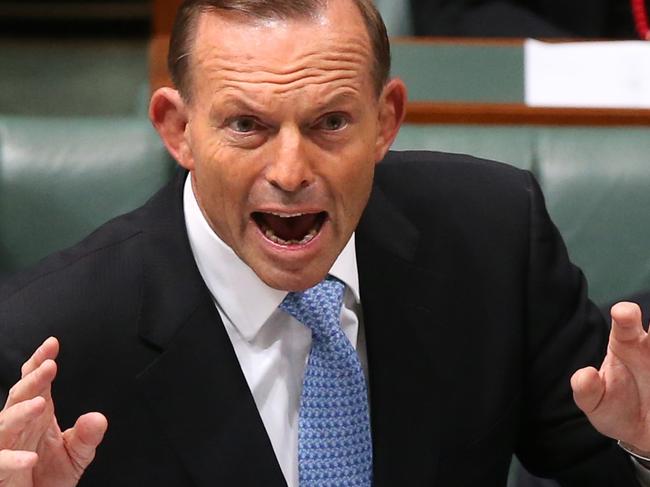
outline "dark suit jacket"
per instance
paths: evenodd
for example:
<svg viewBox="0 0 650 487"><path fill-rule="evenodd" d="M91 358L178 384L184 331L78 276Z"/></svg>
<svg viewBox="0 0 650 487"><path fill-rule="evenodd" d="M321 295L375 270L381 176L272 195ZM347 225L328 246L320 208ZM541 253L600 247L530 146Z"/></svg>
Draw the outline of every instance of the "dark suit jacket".
<svg viewBox="0 0 650 487"><path fill-rule="evenodd" d="M358 267L369 365L375 486L504 486L513 450L534 473L558 476L568 485L619 486L636 485L630 463L611 441L598 435L573 405L568 378L580 366L599 363L606 345L606 328L594 306L587 300L582 273L569 263L561 239L548 218L538 186L529 173L499 164L466 157L432 153L394 153L378 166L372 197L357 230ZM284 481L257 410L217 311L194 263L184 227L181 193L185 174L181 174L140 209L109 222L73 248L51 256L34 268L2 284L0 295L0 383L4 392L17 379L20 364L47 335L59 336L62 346L54 392L60 424L67 428L80 413L98 409L109 417L109 431L81 486L282 486Z"/></svg>

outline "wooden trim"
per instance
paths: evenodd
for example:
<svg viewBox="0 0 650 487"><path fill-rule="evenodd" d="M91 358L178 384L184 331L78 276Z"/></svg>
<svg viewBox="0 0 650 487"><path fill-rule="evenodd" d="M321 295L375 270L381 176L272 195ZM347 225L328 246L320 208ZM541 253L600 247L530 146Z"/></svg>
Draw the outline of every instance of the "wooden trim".
<svg viewBox="0 0 650 487"><path fill-rule="evenodd" d="M445 45L466 46L511 47L523 47L525 40L520 38L478 38L456 37L424 37L399 36L390 38L391 44L410 45Z"/></svg>
<svg viewBox="0 0 650 487"><path fill-rule="evenodd" d="M467 46L478 47L482 46L493 47L523 47L527 39L523 38L481 38L459 37L444 37L424 36L420 37L406 36L391 37L391 44L412 45L444 45ZM572 43L602 41L604 39L572 38L553 38L547 39L541 38L537 41L549 43Z"/></svg>
<svg viewBox="0 0 650 487"><path fill-rule="evenodd" d="M531 125L566 125L609 126L619 125L626 126L650 126L650 109L573 108L557 107L532 107L522 104L469 103L409 102L407 106L406 122L417 124L477 124L518 125L522 124Z"/></svg>

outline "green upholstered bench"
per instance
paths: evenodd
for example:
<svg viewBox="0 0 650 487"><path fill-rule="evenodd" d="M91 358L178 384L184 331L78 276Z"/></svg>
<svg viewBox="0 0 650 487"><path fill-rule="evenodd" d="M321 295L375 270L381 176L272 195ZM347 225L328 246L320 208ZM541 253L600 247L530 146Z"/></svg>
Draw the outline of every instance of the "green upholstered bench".
<svg viewBox="0 0 650 487"><path fill-rule="evenodd" d="M625 127L618 128L574 127L499 126L495 127L481 126L408 125L402 128L394 149L427 149L466 153L509 163L532 171L540 182L545 194L549 211L565 240L573 260L583 268L590 284L590 296L601 305L642 290L650 290L650 129Z"/></svg>
<svg viewBox="0 0 650 487"><path fill-rule="evenodd" d="M0 72L0 113L4 115L86 117L121 116L146 116L148 106L149 90L147 50L147 40L80 40L22 39L0 38L0 57L2 65Z"/></svg>
<svg viewBox="0 0 650 487"><path fill-rule="evenodd" d="M0 274L29 265L50 252L72 244L113 216L130 210L141 204L170 178L175 166L148 120L141 118L65 118L9 117L0 117Z"/></svg>

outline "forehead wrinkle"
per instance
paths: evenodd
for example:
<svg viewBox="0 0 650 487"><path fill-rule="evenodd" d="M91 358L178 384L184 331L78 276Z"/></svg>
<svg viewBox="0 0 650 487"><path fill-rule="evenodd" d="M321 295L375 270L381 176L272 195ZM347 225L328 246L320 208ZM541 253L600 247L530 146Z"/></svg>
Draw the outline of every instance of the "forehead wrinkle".
<svg viewBox="0 0 650 487"><path fill-rule="evenodd" d="M276 94L282 94L293 91L312 86L317 87L329 85L348 84L352 86L357 85L357 72L348 71L347 72L327 73L305 75L291 80L267 80L263 76L238 80L229 80L220 82L222 89L241 87L253 91L257 88L261 89L266 88L271 90Z"/></svg>
<svg viewBox="0 0 650 487"><path fill-rule="evenodd" d="M229 43L224 44L221 40L217 43L210 39L196 45L195 52L197 61L201 62L211 59L230 60L237 63L247 63L252 62L256 59L268 59L272 62L279 62L283 65L291 65L293 60L298 62L314 57L352 58L362 64L366 64L373 60L373 52L368 39L364 36L354 35L332 37L331 35L321 35L317 32L311 34L313 38L305 43L296 43L293 36L289 39L274 40L274 33L270 32L262 41L243 39L236 39ZM283 56L278 56L278 52L284 52Z"/></svg>
<svg viewBox="0 0 650 487"><path fill-rule="evenodd" d="M282 59L261 56L255 57L244 54L235 55L226 57L222 56L215 56L214 61L221 64L225 67L234 70L248 71L261 69L272 73L281 74L289 73L304 67L325 66L329 68L334 67L338 64L352 64L361 68L367 66L370 60L368 49L329 49L325 51L317 50L298 53Z"/></svg>
<svg viewBox="0 0 650 487"><path fill-rule="evenodd" d="M229 88L240 88L252 91L268 89L277 94L282 94L290 91L313 86L317 86L348 84L358 92L366 80L363 72L360 72L356 64L341 65L341 63L337 63L334 70L321 67L308 67L282 74L271 73L263 71L242 72L241 70L219 69L211 70L211 81L213 85L213 91Z"/></svg>
<svg viewBox="0 0 650 487"><path fill-rule="evenodd" d="M325 49L321 46L317 49L294 49L292 53L280 59L272 55L266 56L258 52L224 51L218 47L205 45L196 53L197 67L201 67L208 72L219 71L226 75L266 73L270 76L283 77L300 76L300 72L307 69L324 70L348 69L362 72L366 70L370 73L372 66L371 51L365 42L355 42L351 38L344 43L335 42L330 48Z"/></svg>
<svg viewBox="0 0 650 487"><path fill-rule="evenodd" d="M220 89L220 97L213 104L223 106L229 105L234 106L241 106L258 111L264 111L275 98L278 92L260 92L243 90L240 85L229 85ZM342 103L348 100L355 102L358 98L359 89L346 83L337 83L336 85L324 84L316 88L321 88L317 94L319 95L315 105L320 106Z"/></svg>
<svg viewBox="0 0 650 487"><path fill-rule="evenodd" d="M293 74L299 76L300 72L308 70L318 72L322 72L344 70L362 71L365 66L351 60L337 59L326 59L313 62L306 58L303 62L285 66L281 69L276 69L262 64L252 65L253 64L245 65L238 63L221 63L219 69L221 71L236 74L242 74L246 75L250 74L263 73L277 77L291 77Z"/></svg>
<svg viewBox="0 0 650 487"><path fill-rule="evenodd" d="M215 58L202 64L208 72L216 72L223 77L232 76L237 78L241 75L267 75L272 78L293 77L300 77L304 71L321 72L344 70L360 72L369 66L364 63L365 59L362 55L356 55L352 53L334 55L319 53L306 56L292 63L284 62L271 65L260 62L252 62L243 56L230 60Z"/></svg>

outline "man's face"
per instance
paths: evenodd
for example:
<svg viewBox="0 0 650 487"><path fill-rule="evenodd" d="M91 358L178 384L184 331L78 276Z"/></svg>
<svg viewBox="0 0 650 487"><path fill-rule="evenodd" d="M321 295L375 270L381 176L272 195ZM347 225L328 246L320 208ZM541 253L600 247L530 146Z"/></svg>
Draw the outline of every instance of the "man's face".
<svg viewBox="0 0 650 487"><path fill-rule="evenodd" d="M324 277L353 232L369 197L376 162L384 155L385 149L380 142L380 102L374 90L370 70L372 55L368 36L360 14L351 1L331 1L328 9L314 19L279 21L259 21L221 13L205 13L200 16L190 64L191 101L187 109L188 122L185 129L186 153L181 163L191 170L194 192L211 227L265 283L277 289L300 290L312 286Z"/></svg>

